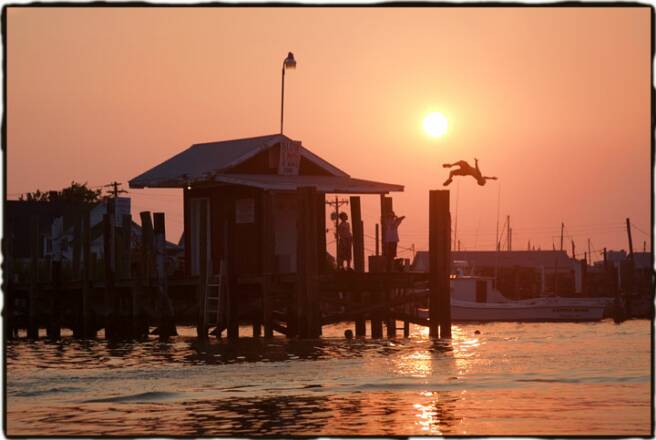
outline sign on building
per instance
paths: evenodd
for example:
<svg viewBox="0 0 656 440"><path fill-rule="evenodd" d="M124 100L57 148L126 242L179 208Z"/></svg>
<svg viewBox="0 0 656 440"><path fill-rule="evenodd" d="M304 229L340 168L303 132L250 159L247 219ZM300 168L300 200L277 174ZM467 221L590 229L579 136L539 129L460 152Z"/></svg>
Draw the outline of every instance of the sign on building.
<svg viewBox="0 0 656 440"><path fill-rule="evenodd" d="M236 209L235 216L235 223L240 224L255 223L255 201L252 197L247 199L237 199L235 205Z"/></svg>
<svg viewBox="0 0 656 440"><path fill-rule="evenodd" d="M278 175L298 175L301 157L301 141L283 141L280 145L280 156L278 166Z"/></svg>

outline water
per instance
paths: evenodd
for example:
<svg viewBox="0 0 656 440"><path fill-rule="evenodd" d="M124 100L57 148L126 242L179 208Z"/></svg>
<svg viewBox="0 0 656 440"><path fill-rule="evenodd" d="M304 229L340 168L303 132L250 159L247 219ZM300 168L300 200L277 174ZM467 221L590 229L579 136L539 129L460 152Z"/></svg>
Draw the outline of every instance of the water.
<svg viewBox="0 0 656 440"><path fill-rule="evenodd" d="M59 342L11 340L6 347L7 375L7 434L12 435L161 435L200 436L377 435L594 435L651 436L651 321L635 320L616 325L609 321L594 323L501 323L454 325L452 342L432 342L422 327L411 327L411 338L391 340L344 340L345 325L325 326L322 340L291 341L279 336L272 340L244 338L234 344L215 340L205 344L196 343L191 327L178 329L183 334L169 343L149 342L110 344L103 340L82 341L66 338Z"/></svg>

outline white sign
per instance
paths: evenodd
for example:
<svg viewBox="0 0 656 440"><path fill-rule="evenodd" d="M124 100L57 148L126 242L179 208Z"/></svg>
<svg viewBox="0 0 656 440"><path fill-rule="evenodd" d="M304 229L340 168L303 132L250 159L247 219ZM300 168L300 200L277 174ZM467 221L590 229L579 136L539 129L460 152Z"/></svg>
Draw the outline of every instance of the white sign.
<svg viewBox="0 0 656 440"><path fill-rule="evenodd" d="M301 141L284 141L280 143L280 154L278 170L278 175L299 175L299 170L301 155Z"/></svg>
<svg viewBox="0 0 656 440"><path fill-rule="evenodd" d="M235 215L235 223L240 224L255 223L255 200L251 198L247 199L240 199L236 200L235 205L236 210Z"/></svg>

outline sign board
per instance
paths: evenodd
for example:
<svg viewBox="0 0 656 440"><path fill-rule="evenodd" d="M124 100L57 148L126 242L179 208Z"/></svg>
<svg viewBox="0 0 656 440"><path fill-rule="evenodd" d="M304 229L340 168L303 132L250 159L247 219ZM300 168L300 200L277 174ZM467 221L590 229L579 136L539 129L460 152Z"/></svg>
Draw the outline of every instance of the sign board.
<svg viewBox="0 0 656 440"><path fill-rule="evenodd" d="M280 143L280 156L278 166L278 175L287 175L291 176L299 174L299 169L301 157L301 141L284 141Z"/></svg>
<svg viewBox="0 0 656 440"><path fill-rule="evenodd" d="M235 205L235 223L240 224L255 223L255 201L252 197L247 199L240 199L236 200Z"/></svg>

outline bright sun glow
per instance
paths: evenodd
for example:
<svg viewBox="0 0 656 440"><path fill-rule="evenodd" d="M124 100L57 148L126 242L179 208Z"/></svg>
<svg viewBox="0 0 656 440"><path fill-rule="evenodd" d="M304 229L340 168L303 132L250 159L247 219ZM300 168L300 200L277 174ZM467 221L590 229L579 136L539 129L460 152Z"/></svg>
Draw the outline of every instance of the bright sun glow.
<svg viewBox="0 0 656 440"><path fill-rule="evenodd" d="M448 121L444 115L438 112L428 114L424 119L423 124L425 130L430 136L435 137L440 137L446 133L448 125Z"/></svg>

